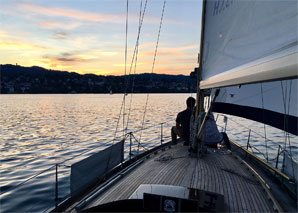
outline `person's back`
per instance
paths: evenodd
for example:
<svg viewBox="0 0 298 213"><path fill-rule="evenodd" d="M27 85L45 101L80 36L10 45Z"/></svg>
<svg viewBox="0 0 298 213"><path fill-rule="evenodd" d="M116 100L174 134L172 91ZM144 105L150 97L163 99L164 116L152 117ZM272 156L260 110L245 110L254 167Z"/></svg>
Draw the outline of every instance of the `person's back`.
<svg viewBox="0 0 298 213"><path fill-rule="evenodd" d="M224 132L219 132L216 122L212 113L211 112L207 115L206 119L204 127L205 127L204 132L204 144L208 146L216 147L219 142L220 144L223 140L228 149L232 149L231 148L230 142L226 133Z"/></svg>
<svg viewBox="0 0 298 213"><path fill-rule="evenodd" d="M192 109L187 109L183 111L179 113L178 113L176 121L177 122L181 124L181 129L182 131L181 136L185 141L187 143L189 142L190 128L190 120L192 112Z"/></svg>
<svg viewBox="0 0 298 213"><path fill-rule="evenodd" d="M187 145L189 144L190 126L190 120L195 104L195 99L191 97L189 97L186 102L187 106L187 109L178 113L176 120L176 126L172 127L171 133L172 139L172 143L175 144L177 143L177 136L178 136L184 139L184 144Z"/></svg>
<svg viewBox="0 0 298 213"><path fill-rule="evenodd" d="M221 142L223 140L223 136L218 130L216 122L212 113L210 113L206 118L205 125L204 140L205 144L213 144Z"/></svg>

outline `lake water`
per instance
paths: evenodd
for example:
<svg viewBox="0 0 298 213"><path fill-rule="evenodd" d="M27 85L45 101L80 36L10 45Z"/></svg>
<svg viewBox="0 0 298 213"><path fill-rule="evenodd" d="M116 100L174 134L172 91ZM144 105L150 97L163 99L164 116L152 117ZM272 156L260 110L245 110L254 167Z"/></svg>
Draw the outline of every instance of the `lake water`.
<svg viewBox="0 0 298 213"><path fill-rule="evenodd" d="M145 130L141 132L141 130L147 94L134 94L131 104L131 113L129 113L130 99L130 94L125 97L125 118L124 122L122 112L119 120L120 107L124 96L116 94L111 95L101 94L60 94L54 95L48 95L0 95L0 135L1 139L0 148L1 154L0 179L1 195L0 212L39 212L48 210L55 205L55 164L60 163L59 169L59 198L65 197L70 193L69 186L70 165L108 146L116 135L116 142L124 134L123 127L128 127L127 132L134 132L135 138L140 139L144 147L149 148L160 144L161 134L161 123L163 123L163 139L166 141L170 140L170 127L175 124L175 118L178 112L185 109L185 99L192 94L150 94L144 121ZM236 117L228 116L228 124L226 130L230 138L245 146L247 141L248 129L252 129L250 142L258 149L265 154L267 148L269 160L276 157L278 145L284 145L284 136L282 132L270 127L266 126L266 140L260 135L264 135L264 125ZM291 150L293 155L297 157L297 137L291 136ZM219 130L224 129L223 115L218 115ZM125 148L127 158L129 145L127 142ZM134 152L137 152L136 143L134 141ZM117 123L119 124L117 133L116 130Z"/></svg>

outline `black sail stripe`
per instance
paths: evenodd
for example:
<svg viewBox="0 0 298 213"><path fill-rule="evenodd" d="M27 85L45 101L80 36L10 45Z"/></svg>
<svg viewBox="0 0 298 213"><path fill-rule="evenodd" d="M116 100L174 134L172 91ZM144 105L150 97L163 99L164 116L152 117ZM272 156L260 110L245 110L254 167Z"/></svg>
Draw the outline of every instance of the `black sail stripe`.
<svg viewBox="0 0 298 213"><path fill-rule="evenodd" d="M266 124L279 129L284 130L292 134L297 135L298 135L298 129L297 124L298 122L297 117L289 115L285 115L281 113L276 112L269 110L258 108L233 104L228 103L216 102L213 107L213 111L215 112L233 115L245 118ZM285 124L284 126L285 122L286 120L286 126Z"/></svg>

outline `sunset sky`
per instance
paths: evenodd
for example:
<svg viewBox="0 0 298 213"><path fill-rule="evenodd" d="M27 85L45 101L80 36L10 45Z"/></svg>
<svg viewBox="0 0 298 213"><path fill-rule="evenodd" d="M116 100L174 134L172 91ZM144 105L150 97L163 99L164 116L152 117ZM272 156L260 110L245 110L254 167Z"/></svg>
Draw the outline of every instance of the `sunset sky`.
<svg viewBox="0 0 298 213"><path fill-rule="evenodd" d="M22 66L40 66L44 68L77 72L82 74L91 73L105 75L123 75L125 68L125 38L126 0L0 0L0 64L18 64ZM167 0L154 73L181 74L189 74L196 65L200 42L201 14L202 2L198 0ZM136 73L151 72L154 53L163 4L163 0L148 0L147 6L141 33L137 68ZM141 0L129 0L128 49L127 70L129 68L137 36ZM144 8L145 0L141 2Z"/></svg>

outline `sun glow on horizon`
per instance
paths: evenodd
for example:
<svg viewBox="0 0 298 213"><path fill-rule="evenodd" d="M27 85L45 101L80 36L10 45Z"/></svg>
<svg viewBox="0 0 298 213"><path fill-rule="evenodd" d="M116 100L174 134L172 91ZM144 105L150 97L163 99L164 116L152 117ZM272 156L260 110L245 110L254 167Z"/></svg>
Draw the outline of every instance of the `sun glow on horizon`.
<svg viewBox="0 0 298 213"><path fill-rule="evenodd" d="M91 0L77 0L73 2L62 0L58 2L46 1L16 1L0 0L1 29L0 34L0 52L1 64L17 64L28 67L33 66L39 66L48 69L75 72L82 74L90 73L98 75L123 75L125 68L125 31L126 3L119 1L106 1L100 4ZM197 64L196 60L199 49L200 33L201 3L186 0L182 3L171 1L167 3L154 72L172 74L189 74ZM162 6L162 2L154 1L148 3L141 32L138 53L138 59L136 73L146 73L151 72ZM129 12L128 35L128 51L126 68L128 73L132 62L138 30L140 1L130 2Z"/></svg>

